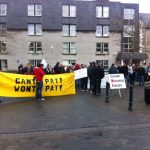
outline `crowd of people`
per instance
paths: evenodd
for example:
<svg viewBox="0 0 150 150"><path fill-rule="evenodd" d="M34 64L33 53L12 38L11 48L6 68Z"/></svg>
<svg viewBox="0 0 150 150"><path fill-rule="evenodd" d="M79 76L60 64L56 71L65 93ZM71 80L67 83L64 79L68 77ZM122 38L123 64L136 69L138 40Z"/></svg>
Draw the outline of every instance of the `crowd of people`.
<svg viewBox="0 0 150 150"><path fill-rule="evenodd" d="M132 85L134 85L135 81L138 82L139 86L144 86L144 83L148 81L150 81L150 62L149 65L146 65L146 63L138 65L131 64L127 65L125 62L123 65L118 65L118 66L114 64L112 64L112 65L108 71L109 74L122 73L123 73L127 84L128 86L128 83Z"/></svg>
<svg viewBox="0 0 150 150"><path fill-rule="evenodd" d="M87 68L87 77L82 78L75 81L76 85L76 88L80 88L82 92L83 91L88 91L94 95L99 96L101 93L101 80L104 76L104 70L103 66L100 65L95 62L91 62L88 66L84 64L79 64L69 65L66 67L62 64L59 62L58 61L54 67L52 67L48 65L44 68L42 66L42 69L43 73L47 75L50 74L57 74L70 73L83 68ZM147 66L145 62L143 65L137 65L131 64L127 65L125 62L123 65L119 64L120 65L112 64L111 66L108 70L108 73L111 74L115 74L120 73L124 74L125 80L127 85L129 84L134 85L135 83L135 81L139 83L139 86L144 86L144 82L150 81L150 64L148 65ZM18 66L18 73L28 75L35 74L35 67L28 63L27 65L23 66L22 64ZM88 85L88 80L89 82L89 88Z"/></svg>

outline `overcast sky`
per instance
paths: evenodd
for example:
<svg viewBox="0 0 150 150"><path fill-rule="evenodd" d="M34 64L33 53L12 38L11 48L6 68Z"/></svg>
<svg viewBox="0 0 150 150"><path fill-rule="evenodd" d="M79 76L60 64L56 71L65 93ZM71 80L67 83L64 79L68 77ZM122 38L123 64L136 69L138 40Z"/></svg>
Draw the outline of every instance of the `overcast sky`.
<svg viewBox="0 0 150 150"><path fill-rule="evenodd" d="M139 9L140 13L150 13L150 0L108 0L111 1L115 1L125 3L138 3L139 5Z"/></svg>

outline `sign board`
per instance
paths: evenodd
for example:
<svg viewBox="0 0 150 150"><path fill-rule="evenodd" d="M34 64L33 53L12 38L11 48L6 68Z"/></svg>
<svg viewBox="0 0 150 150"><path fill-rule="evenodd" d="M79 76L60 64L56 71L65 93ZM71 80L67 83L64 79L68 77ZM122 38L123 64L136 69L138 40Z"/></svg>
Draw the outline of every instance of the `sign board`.
<svg viewBox="0 0 150 150"><path fill-rule="evenodd" d="M106 88L106 82L109 82L108 78L108 74L109 73L105 72L105 76L101 79L101 88Z"/></svg>
<svg viewBox="0 0 150 150"><path fill-rule="evenodd" d="M125 77L124 79L124 74L109 74L108 77L110 85L110 89L122 89L126 88Z"/></svg>
<svg viewBox="0 0 150 150"><path fill-rule="evenodd" d="M87 77L87 68L82 68L84 69L81 69L74 71L75 76L75 80L78 79L82 78Z"/></svg>
<svg viewBox="0 0 150 150"><path fill-rule="evenodd" d="M45 69L47 65L47 64L45 60L46 59L42 59L41 64L45 65L44 66Z"/></svg>

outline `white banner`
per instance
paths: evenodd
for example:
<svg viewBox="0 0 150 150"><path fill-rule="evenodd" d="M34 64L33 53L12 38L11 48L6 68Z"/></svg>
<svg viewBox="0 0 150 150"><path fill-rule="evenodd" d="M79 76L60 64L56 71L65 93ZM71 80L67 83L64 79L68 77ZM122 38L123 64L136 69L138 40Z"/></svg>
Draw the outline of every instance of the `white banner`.
<svg viewBox="0 0 150 150"><path fill-rule="evenodd" d="M75 76L75 80L78 79L82 78L87 77L87 68L82 68L84 69L81 69L74 71Z"/></svg>
<svg viewBox="0 0 150 150"><path fill-rule="evenodd" d="M125 77L124 79L124 74L109 74L108 76L110 85L110 89L122 89L126 88Z"/></svg>

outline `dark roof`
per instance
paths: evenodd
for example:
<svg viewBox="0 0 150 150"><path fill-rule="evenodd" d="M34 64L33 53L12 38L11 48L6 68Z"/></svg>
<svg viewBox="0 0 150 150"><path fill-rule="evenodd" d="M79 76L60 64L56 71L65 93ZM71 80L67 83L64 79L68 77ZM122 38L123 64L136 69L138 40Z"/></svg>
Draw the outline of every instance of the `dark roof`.
<svg viewBox="0 0 150 150"><path fill-rule="evenodd" d="M148 57L147 53L134 52L133 55L133 59L136 60L143 60L148 59ZM127 60L131 59L132 55L132 53L130 52L120 52L119 54L118 52L117 59Z"/></svg>

